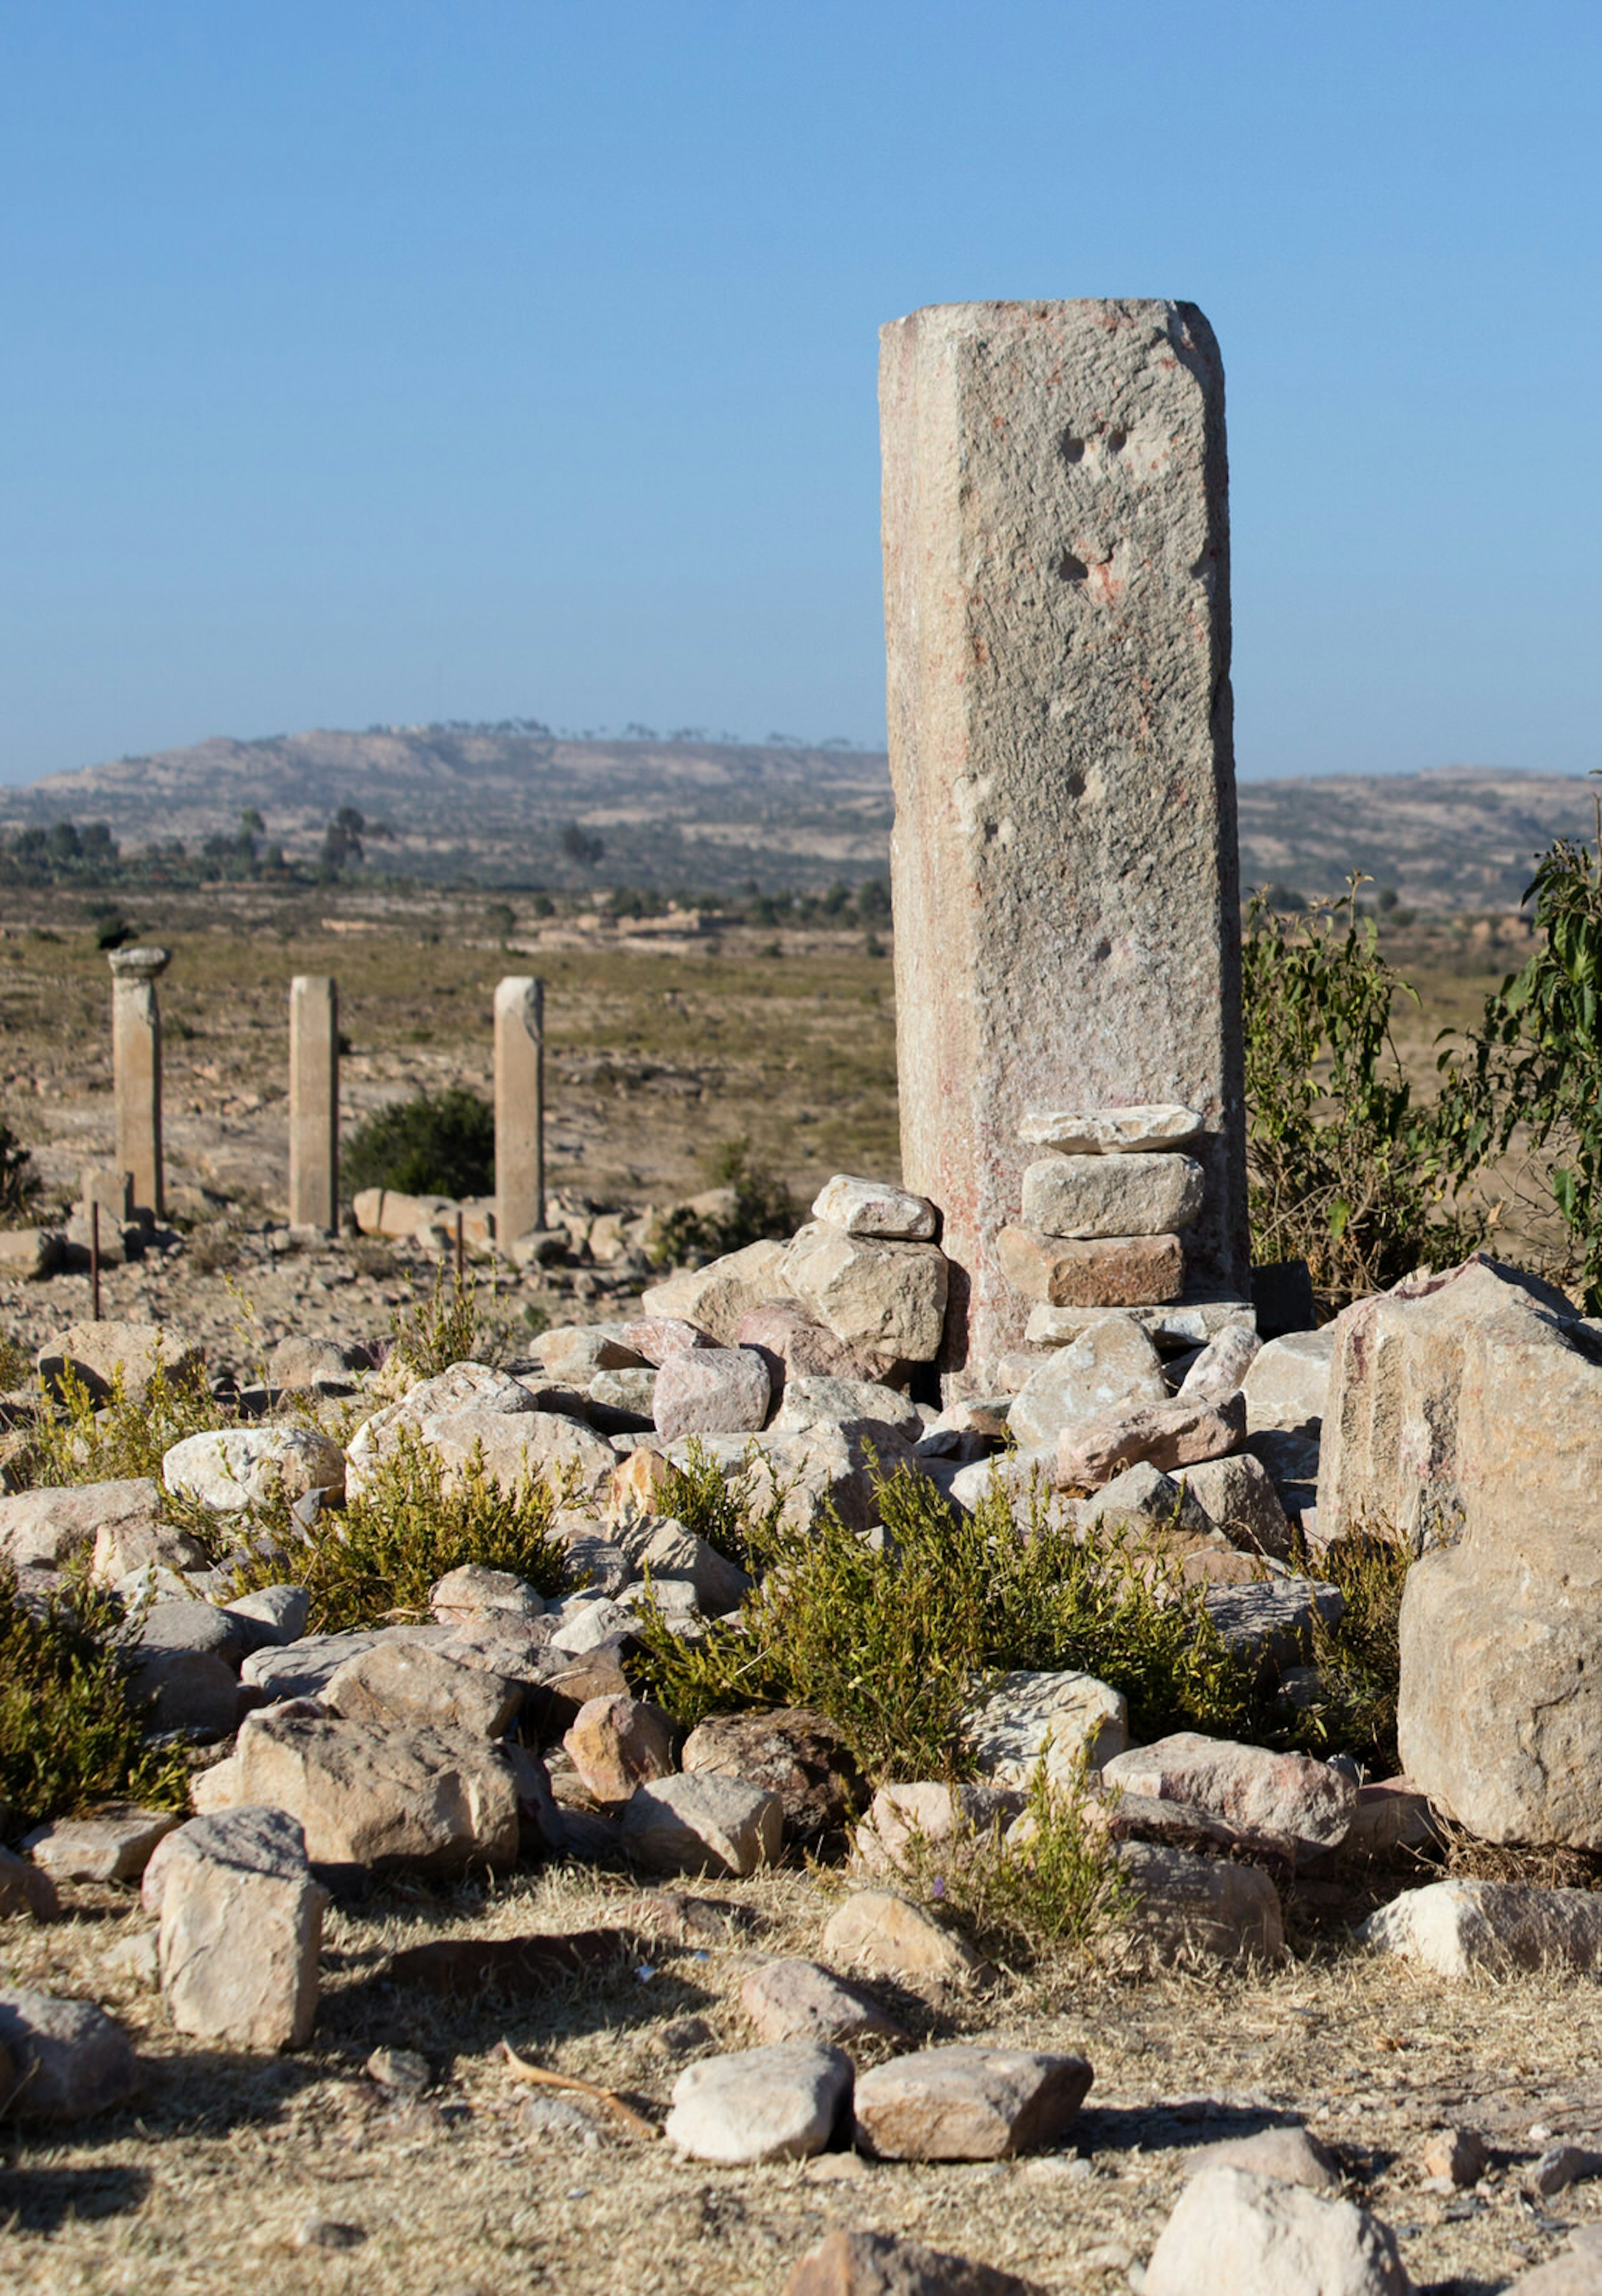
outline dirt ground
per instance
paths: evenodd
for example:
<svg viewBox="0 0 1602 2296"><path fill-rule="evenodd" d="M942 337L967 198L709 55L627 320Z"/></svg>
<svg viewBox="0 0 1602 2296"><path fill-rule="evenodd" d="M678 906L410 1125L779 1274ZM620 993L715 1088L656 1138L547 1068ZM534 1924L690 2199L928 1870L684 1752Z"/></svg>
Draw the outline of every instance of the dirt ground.
<svg viewBox="0 0 1602 2296"><path fill-rule="evenodd" d="M844 2156L759 2169L710 2168L619 2124L605 2107L519 2085L498 2051L504 2037L524 2059L605 2087L660 2125L677 2071L700 2054L751 2044L737 1990L752 1955L815 1951L832 1898L804 1874L688 1887L727 1910L711 1936L629 1946L612 1977L449 2005L383 1982L389 1952L425 1939L628 1924L639 1895L622 1879L571 1870L520 1875L490 1892L393 1889L329 1916L320 2025L308 2050L276 2060L232 2056L172 2034L154 1997L117 1968L115 1948L148 1925L132 1892L76 1890L70 1919L46 1929L0 1924L4 1979L96 1997L129 2025L150 2070L138 2106L57 2137L11 2134L0 2156L0 2230L7 2286L47 2296L207 2296L254 2283L292 2296L496 2296L521 2289L573 2296L777 2296L793 2258L836 2225L894 2231L1016 2271L1054 2292L1126 2288L1178 2195L1189 2149L1226 2136L1302 2120L1338 2154L1349 2193L1392 2224L1418 2287L1476 2296L1563 2249L1571 2228L1602 2220L1602 2183L1579 2183L1545 2203L1524 2196L1523 2175L1549 2143L1602 2133L1602 1996L1557 1980L1452 1983L1314 1942L1277 1972L1134 1978L1071 1964L932 2004L880 1988L921 2037L1081 2051L1097 2069L1088 2105L1063 2149L999 2164L854 2165ZM1449 2199L1422 2190L1417 2157L1431 2129L1466 2122L1486 2134L1494 2164L1475 2192ZM378 2045L421 2050L434 2079L420 2100L398 2103L362 2070ZM299 2244L308 2222L344 2227L345 2248Z"/></svg>

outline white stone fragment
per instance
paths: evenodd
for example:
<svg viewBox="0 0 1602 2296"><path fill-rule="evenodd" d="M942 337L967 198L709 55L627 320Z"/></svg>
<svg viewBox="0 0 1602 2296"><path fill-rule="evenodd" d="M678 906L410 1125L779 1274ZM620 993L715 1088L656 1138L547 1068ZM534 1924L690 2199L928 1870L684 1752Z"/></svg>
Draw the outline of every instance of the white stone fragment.
<svg viewBox="0 0 1602 2296"><path fill-rule="evenodd" d="M1189 2181L1159 2238L1144 2277L1145 2296L1214 2296L1226 2290L1258 2296L1405 2296L1410 2285L1390 2229L1351 2202L1322 2197L1302 2187L1226 2166L1207 2170Z"/></svg>
<svg viewBox="0 0 1602 2296"><path fill-rule="evenodd" d="M1203 1117L1193 1109L1165 1103L1145 1103L1134 1106L1080 1111L1056 1110L1028 1111L1020 1121L1017 1137L1026 1144L1049 1147L1067 1155L1082 1156L1181 1150L1200 1136L1204 1128Z"/></svg>
<svg viewBox="0 0 1602 2296"><path fill-rule="evenodd" d="M812 1205L813 1218L838 1226L850 1234L906 1241L932 1241L937 1233L938 1220L934 1206L928 1200L891 1185L851 1176L836 1175L828 1181Z"/></svg>
<svg viewBox="0 0 1602 2296"><path fill-rule="evenodd" d="M664 2132L669 2141L694 2158L729 2165L809 2158L824 2150L851 2094L854 2069L842 2050L805 2042L789 2042L703 2059L687 2067L676 2081Z"/></svg>
<svg viewBox="0 0 1602 2296"><path fill-rule="evenodd" d="M1462 1977L1478 1972L1554 1969L1593 1973L1602 1964L1602 1896L1577 1889L1549 1889L1468 1879L1450 1879L1406 1892L1372 1915L1357 1930L1358 1938L1377 1949L1402 1956L1445 1976Z"/></svg>

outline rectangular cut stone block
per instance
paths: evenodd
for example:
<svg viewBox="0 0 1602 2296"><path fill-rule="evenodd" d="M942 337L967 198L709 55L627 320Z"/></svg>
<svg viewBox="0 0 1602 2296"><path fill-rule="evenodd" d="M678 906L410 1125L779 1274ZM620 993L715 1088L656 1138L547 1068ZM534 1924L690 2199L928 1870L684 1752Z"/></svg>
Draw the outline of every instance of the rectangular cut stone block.
<svg viewBox="0 0 1602 2296"><path fill-rule="evenodd" d="M1122 1316L1150 1336L1160 1353L1171 1355L1204 1345L1231 1323L1253 1326L1253 1310L1248 1302L1227 1300L1180 1300L1176 1303L1121 1310L1037 1304L1030 1309L1025 1335L1029 1346L1056 1348L1073 1343L1094 1322L1113 1313Z"/></svg>
<svg viewBox="0 0 1602 2296"><path fill-rule="evenodd" d="M168 952L153 947L118 949L108 959L113 976L112 1030L117 1165L131 1174L135 1213L159 1219L163 1211L162 1084L161 1032L155 982L168 963Z"/></svg>
<svg viewBox="0 0 1602 2296"><path fill-rule="evenodd" d="M1053 1155L1027 1166L1022 1187L1023 1224L1057 1237L1093 1239L1169 1234L1192 1225L1203 1207L1204 1177L1200 1163L1185 1155L1130 1153L1104 1157Z"/></svg>
<svg viewBox="0 0 1602 2296"><path fill-rule="evenodd" d="M520 1236L545 1227L543 980L512 976L498 982L494 1003L497 1236L503 1251Z"/></svg>
<svg viewBox="0 0 1602 2296"><path fill-rule="evenodd" d="M339 1054L337 983L330 977L297 976L291 980L290 1003L290 1220L292 1226L316 1227L333 1233L338 1219Z"/></svg>
<svg viewBox="0 0 1602 2296"><path fill-rule="evenodd" d="M1185 1281L1185 1250L1174 1234L1087 1240L1057 1238L1018 1226L1004 1226L995 1235L995 1258L1000 1274L1023 1299L1057 1307L1111 1308L1165 1303L1179 1299Z"/></svg>
<svg viewBox="0 0 1602 2296"><path fill-rule="evenodd" d="M893 324L882 333L881 388L890 749L897 809L892 850L903 1179L939 1205L954 1284L942 1365L949 1373L1017 1345L1026 1311L998 1264L997 1232L1018 1213L1027 1112L1165 1103L1197 1111L1207 1201L1187 1246L1208 1289L1244 1290L1247 1267L1222 369L1211 329L1195 307L1162 300L939 306Z"/></svg>

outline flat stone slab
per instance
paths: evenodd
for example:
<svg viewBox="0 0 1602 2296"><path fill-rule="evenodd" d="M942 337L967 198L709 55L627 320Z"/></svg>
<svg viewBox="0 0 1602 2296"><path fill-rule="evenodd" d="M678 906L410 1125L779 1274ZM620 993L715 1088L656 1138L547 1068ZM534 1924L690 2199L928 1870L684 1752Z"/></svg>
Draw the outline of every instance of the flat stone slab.
<svg viewBox="0 0 1602 2296"><path fill-rule="evenodd" d="M1056 1237L1090 1239L1160 1235L1187 1228L1198 1216L1204 1202L1204 1177L1201 1165L1188 1156L1131 1153L1111 1158L1051 1155L1029 1164L1022 1177L1022 1218L1023 1226Z"/></svg>
<svg viewBox="0 0 1602 2296"><path fill-rule="evenodd" d="M677 2079L664 2132L670 2142L698 2159L735 2165L805 2158L824 2151L851 2093L854 2068L842 2051L808 2042L792 2042L697 2061Z"/></svg>
<svg viewBox="0 0 1602 2296"><path fill-rule="evenodd" d="M741 1986L741 2006L765 2044L807 2040L825 2046L871 2035L905 2041L908 2030L865 1991L815 1961L795 1958L774 1961L753 1972Z"/></svg>
<svg viewBox="0 0 1602 2296"><path fill-rule="evenodd" d="M1123 1696L1088 1673L1016 1671L1002 1676L965 1718L965 1729L982 1775L1001 1785L1026 1789L1043 1763L1048 1775L1064 1787L1072 1786L1081 1761L1095 1769L1123 1753L1128 1741L1128 1706Z"/></svg>
<svg viewBox="0 0 1602 2296"><path fill-rule="evenodd" d="M1129 1107L1081 1111L1040 1109L1026 1111L1018 1126L1018 1138L1026 1144L1048 1147L1071 1156L1112 1156L1142 1152L1182 1150L1199 1138L1204 1128L1204 1118L1195 1110L1171 1103L1144 1103Z"/></svg>
<svg viewBox="0 0 1602 2296"><path fill-rule="evenodd" d="M1404 1893L1361 1923L1356 1933L1363 1942L1450 1977L1554 1967L1591 1973L1602 1965L1602 1896L1575 1889L1549 1889L1467 1879L1451 1879Z"/></svg>
<svg viewBox="0 0 1602 2296"><path fill-rule="evenodd" d="M1128 1321L1150 1335L1160 1354L1170 1355L1206 1344L1218 1332L1233 1324L1254 1324L1255 1312L1250 1302L1225 1299L1194 1300L1179 1300L1169 1304L1142 1305L1119 1308L1037 1303L1030 1309L1024 1337L1031 1347L1056 1348L1072 1342L1093 1323L1115 1316Z"/></svg>
<svg viewBox="0 0 1602 2296"><path fill-rule="evenodd" d="M1105 1767L1105 1784L1146 1798L1190 1804L1253 1831L1288 1836L1312 1848L1327 1849L1339 1845L1348 1833L1357 1804L1356 1784L1328 1764L1298 1752L1280 1752L1193 1732L1180 1732L1146 1746L1119 1754Z"/></svg>
<svg viewBox="0 0 1602 2296"><path fill-rule="evenodd" d="M963 2161L1000 2159L1061 2137L1079 2111L1094 2077L1089 2061L1077 2055L969 2046L949 2046L920 2051L874 2069L859 2079L855 2098L856 2139L864 2151L883 2159Z"/></svg>
<svg viewBox="0 0 1602 2296"><path fill-rule="evenodd" d="M891 1184L845 1175L836 1175L828 1181L812 1205L813 1218L843 1228L847 1234L906 1241L932 1241L938 1231L938 1214L930 1201Z"/></svg>
<svg viewBox="0 0 1602 2296"><path fill-rule="evenodd" d="M995 1241L996 1261L1005 1281L1027 1299L1056 1307L1110 1308L1157 1305L1178 1300L1185 1285L1185 1253L1178 1234L1137 1235L1088 1241L1059 1238L1031 1227L1010 1225L1000 1228Z"/></svg>
<svg viewBox="0 0 1602 2296"><path fill-rule="evenodd" d="M25 1836L22 1847L54 1882L105 1883L139 1881L160 1841L183 1823L179 1814L124 1804L107 1808L89 1816L55 1821Z"/></svg>

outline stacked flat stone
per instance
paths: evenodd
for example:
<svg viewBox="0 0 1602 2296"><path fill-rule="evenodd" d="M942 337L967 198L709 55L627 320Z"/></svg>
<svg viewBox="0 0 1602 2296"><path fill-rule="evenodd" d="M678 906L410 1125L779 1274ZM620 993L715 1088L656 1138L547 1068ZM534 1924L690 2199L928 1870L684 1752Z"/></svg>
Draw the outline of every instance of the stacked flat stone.
<svg viewBox="0 0 1602 2296"><path fill-rule="evenodd" d="M1102 1310L1159 1306L1179 1300L1185 1286L1186 1263L1182 1234L1202 1212L1204 1191L1204 1166L1184 1152L1202 1136L1204 1120L1197 1111L1178 1104L1147 1104L1090 1111L1029 1111L1019 1124L1019 1138L1047 1152L1025 1168L1022 1186L1022 1223L1001 1228L997 1239L998 1262L1008 1283L1030 1300L1047 1308Z"/></svg>

